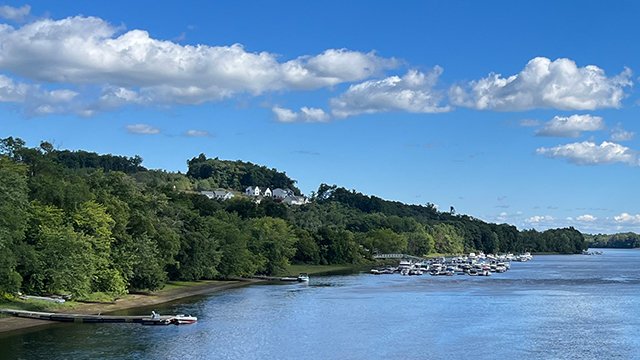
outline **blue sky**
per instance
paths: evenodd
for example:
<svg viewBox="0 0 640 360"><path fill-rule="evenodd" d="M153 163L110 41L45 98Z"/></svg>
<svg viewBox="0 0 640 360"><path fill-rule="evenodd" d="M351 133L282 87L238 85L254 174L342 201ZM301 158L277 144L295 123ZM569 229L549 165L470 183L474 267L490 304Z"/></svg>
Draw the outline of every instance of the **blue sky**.
<svg viewBox="0 0 640 360"><path fill-rule="evenodd" d="M18 136L34 147L46 139L58 147L143 157L145 167L185 172L187 159L198 155L250 161L286 171L307 195L324 182L407 203L432 203L493 222L514 224L521 229L572 226L586 232L640 231L640 203L637 188L640 179L639 98L635 90L640 70L637 18L640 6L636 1L595 2L511 1L371 1L273 2L249 1L207 2L146 1L124 2L33 1L0 3L0 137Z"/></svg>

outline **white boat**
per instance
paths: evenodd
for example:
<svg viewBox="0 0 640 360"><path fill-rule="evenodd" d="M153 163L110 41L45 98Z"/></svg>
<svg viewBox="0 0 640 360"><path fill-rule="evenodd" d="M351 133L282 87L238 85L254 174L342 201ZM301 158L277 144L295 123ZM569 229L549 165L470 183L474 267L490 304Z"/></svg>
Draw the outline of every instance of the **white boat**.
<svg viewBox="0 0 640 360"><path fill-rule="evenodd" d="M188 324L192 324L196 322L197 322L197 317L189 315L179 314L177 315L176 315L172 318L170 320L171 323L177 325Z"/></svg>
<svg viewBox="0 0 640 360"><path fill-rule="evenodd" d="M307 282L309 281L309 277L307 273L300 273L297 278L297 281L300 282Z"/></svg>

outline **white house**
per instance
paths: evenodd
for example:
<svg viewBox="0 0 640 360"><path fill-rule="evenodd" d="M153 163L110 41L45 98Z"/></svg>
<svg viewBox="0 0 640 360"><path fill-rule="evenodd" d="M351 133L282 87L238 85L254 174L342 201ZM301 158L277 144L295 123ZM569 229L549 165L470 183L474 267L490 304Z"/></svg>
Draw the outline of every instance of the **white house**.
<svg viewBox="0 0 640 360"><path fill-rule="evenodd" d="M247 196L251 196L256 197L261 195L261 192L259 187L255 186L251 186L246 188L245 193Z"/></svg>
<svg viewBox="0 0 640 360"><path fill-rule="evenodd" d="M210 199L214 199L215 197L215 195L213 191L200 191L200 194L203 195L207 196Z"/></svg>
<svg viewBox="0 0 640 360"><path fill-rule="evenodd" d="M268 186L266 189L262 190L262 196L265 197L272 197L272 192Z"/></svg>
<svg viewBox="0 0 640 360"><path fill-rule="evenodd" d="M283 201L283 203L290 205L301 205L309 203L308 199L306 197L302 196L287 196Z"/></svg>
<svg viewBox="0 0 640 360"><path fill-rule="evenodd" d="M200 191L200 194L207 196L210 199L222 200L226 200L230 199L234 197L233 193L224 189L218 189L214 191Z"/></svg>
<svg viewBox="0 0 640 360"><path fill-rule="evenodd" d="M275 199L282 200L289 196L294 196L293 191L286 189L277 188L272 191L272 195Z"/></svg>
<svg viewBox="0 0 640 360"><path fill-rule="evenodd" d="M218 189L214 191L213 190L214 196L217 200L223 200L221 201L228 200L234 197L234 194L231 192L224 189Z"/></svg>

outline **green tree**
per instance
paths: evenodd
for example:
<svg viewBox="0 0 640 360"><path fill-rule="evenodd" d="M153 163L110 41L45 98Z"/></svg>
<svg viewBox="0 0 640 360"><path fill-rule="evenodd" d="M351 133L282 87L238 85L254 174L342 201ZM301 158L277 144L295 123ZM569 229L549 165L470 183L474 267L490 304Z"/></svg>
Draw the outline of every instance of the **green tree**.
<svg viewBox="0 0 640 360"><path fill-rule="evenodd" d="M289 264L289 260L295 255L295 246L296 239L292 229L288 223L281 219L266 217L250 221L248 225L251 235L251 239L250 248L255 254L265 258L266 262L262 270L265 274L272 275L286 270Z"/></svg>
<svg viewBox="0 0 640 360"><path fill-rule="evenodd" d="M106 207L93 201L84 202L73 214L73 224L76 232L83 234L91 247L92 262L94 265L94 271L91 288L92 292L104 292L118 294L122 294L126 293L126 283L121 273L113 265L111 250L114 240L112 232L115 222L107 212Z"/></svg>
<svg viewBox="0 0 640 360"><path fill-rule="evenodd" d="M367 241L368 248L375 253L404 253L407 248L407 238L396 233L389 229L385 228L381 229L372 230L366 233L365 237Z"/></svg>
<svg viewBox="0 0 640 360"><path fill-rule="evenodd" d="M0 155L0 255L0 293L7 292L15 292L19 289L22 279L16 269L18 265L15 249L23 246L27 224L29 208L26 169L23 165L16 164L6 156Z"/></svg>

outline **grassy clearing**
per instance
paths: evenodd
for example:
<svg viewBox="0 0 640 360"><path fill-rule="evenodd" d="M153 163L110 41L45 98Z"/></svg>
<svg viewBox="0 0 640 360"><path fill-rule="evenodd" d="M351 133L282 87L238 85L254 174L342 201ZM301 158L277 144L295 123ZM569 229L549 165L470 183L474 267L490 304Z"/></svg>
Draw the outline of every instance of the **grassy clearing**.
<svg viewBox="0 0 640 360"><path fill-rule="evenodd" d="M71 301L66 302L61 304L53 302L38 300L25 300L9 295L0 297L0 307L19 310L51 312L56 312L58 311L72 309L78 305L78 303Z"/></svg>
<svg viewBox="0 0 640 360"><path fill-rule="evenodd" d="M81 297L76 300L80 302L93 303L112 303L116 300L122 296L117 296L113 294L101 292L95 292L97 293L92 293L86 296Z"/></svg>
<svg viewBox="0 0 640 360"><path fill-rule="evenodd" d="M207 283L212 281L171 281L166 283L162 289L153 292L153 294L161 294L187 288L196 286L200 286Z"/></svg>

